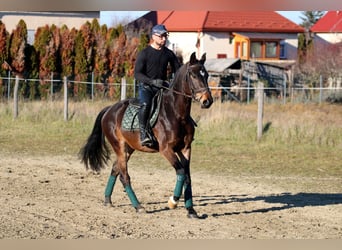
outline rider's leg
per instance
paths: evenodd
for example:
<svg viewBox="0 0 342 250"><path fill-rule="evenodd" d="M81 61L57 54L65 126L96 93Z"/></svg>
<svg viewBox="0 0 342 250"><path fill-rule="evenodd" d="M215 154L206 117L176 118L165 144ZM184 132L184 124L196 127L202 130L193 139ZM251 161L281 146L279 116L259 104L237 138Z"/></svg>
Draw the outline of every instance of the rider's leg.
<svg viewBox="0 0 342 250"><path fill-rule="evenodd" d="M151 101L153 97L153 94L149 87L142 83L140 83L139 86L139 101L140 105L138 117L139 118L140 134L141 145L144 146L150 146L152 142L148 135L147 134L149 114L150 114Z"/></svg>

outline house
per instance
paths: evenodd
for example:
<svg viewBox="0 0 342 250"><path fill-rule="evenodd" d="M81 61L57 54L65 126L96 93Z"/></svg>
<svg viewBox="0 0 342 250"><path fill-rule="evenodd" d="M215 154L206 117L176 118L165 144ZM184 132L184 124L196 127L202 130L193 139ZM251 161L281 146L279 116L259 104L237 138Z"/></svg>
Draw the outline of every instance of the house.
<svg viewBox="0 0 342 250"><path fill-rule="evenodd" d="M182 55L186 61L192 52L196 51L199 56L206 51L208 58L239 58L245 60L255 59L260 60L293 60L297 59L298 33L303 33L304 29L276 12L272 11L152 11L129 24L135 28L144 26L147 30L157 23L165 25L170 33L168 47L177 53Z"/></svg>
<svg viewBox="0 0 342 250"><path fill-rule="evenodd" d="M164 24L170 32L167 46L186 62L192 53L196 51L199 58L205 52L207 56L206 66L210 75L209 84L213 90L215 97L222 98L222 87L231 89L237 86L243 87L252 80L256 80L260 78L267 79L271 87L283 86L285 80L292 83L292 67L297 59L298 33L304 33L304 29L281 15L274 11L152 11L127 25L127 29L149 32L154 24ZM227 93L229 98L236 99L232 93ZM239 59L238 63L230 59ZM236 64L242 68L236 69ZM217 67L219 65L225 67Z"/></svg>
<svg viewBox="0 0 342 250"><path fill-rule="evenodd" d="M342 41L342 11L329 11L313 25L310 30L314 33L314 37L315 43L317 42L334 44L341 43Z"/></svg>
<svg viewBox="0 0 342 250"><path fill-rule="evenodd" d="M38 27L41 27L46 25L50 25L54 24L58 27L65 25L69 28L74 28L79 29L82 25L88 21L91 22L94 18L99 20L100 16L100 11L72 12L36 12L14 11L0 11L0 18L1 22L5 24L7 31L12 32L21 19L25 21L27 27L28 35L28 43L32 44L34 40L34 35Z"/></svg>
<svg viewBox="0 0 342 250"><path fill-rule="evenodd" d="M342 79L341 67L342 65L342 11L329 11L310 28L311 32L314 33L314 46L316 54L324 60L324 64L328 67L331 74L331 76L327 78L328 85L331 90L338 91L332 93L341 93Z"/></svg>

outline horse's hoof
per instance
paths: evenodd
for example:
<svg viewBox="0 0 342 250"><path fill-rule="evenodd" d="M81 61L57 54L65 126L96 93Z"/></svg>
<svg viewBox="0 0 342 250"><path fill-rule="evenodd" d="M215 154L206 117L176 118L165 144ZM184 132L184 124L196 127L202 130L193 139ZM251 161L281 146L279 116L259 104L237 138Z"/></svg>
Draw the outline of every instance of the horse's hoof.
<svg viewBox="0 0 342 250"><path fill-rule="evenodd" d="M139 205L139 206L135 208L137 213L141 214L145 214L146 212L145 208L143 206Z"/></svg>
<svg viewBox="0 0 342 250"><path fill-rule="evenodd" d="M104 206L113 206L111 199L111 197L105 197L104 204Z"/></svg>
<svg viewBox="0 0 342 250"><path fill-rule="evenodd" d="M170 209L174 209L177 208L178 202L174 200L173 196L171 196L168 201L168 205Z"/></svg>
<svg viewBox="0 0 342 250"><path fill-rule="evenodd" d="M187 218L188 216L188 218L192 218L199 219L199 217L196 211L191 207L186 209L188 210Z"/></svg>

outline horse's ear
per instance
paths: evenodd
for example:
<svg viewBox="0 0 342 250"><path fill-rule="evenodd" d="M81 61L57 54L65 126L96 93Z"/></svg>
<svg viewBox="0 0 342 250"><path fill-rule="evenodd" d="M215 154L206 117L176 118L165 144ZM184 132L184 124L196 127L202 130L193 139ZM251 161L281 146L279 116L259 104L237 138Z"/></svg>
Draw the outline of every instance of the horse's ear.
<svg viewBox="0 0 342 250"><path fill-rule="evenodd" d="M197 63L196 53L194 52L193 52L190 57L190 65L192 65L196 63Z"/></svg>
<svg viewBox="0 0 342 250"><path fill-rule="evenodd" d="M206 53L204 53L201 58L200 61L201 64L204 64L206 60Z"/></svg>

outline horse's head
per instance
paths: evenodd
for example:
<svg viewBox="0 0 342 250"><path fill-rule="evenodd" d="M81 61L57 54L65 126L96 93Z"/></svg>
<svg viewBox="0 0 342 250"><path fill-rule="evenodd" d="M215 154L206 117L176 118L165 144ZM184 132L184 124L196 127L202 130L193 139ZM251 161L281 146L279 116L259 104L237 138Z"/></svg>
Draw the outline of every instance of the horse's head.
<svg viewBox="0 0 342 250"><path fill-rule="evenodd" d="M208 73L205 68L204 65L206 58L206 54L204 53L199 61L196 57L195 52L191 55L187 68L187 81L189 85L193 99L200 102L202 108L209 108L213 102L213 99L208 84Z"/></svg>

